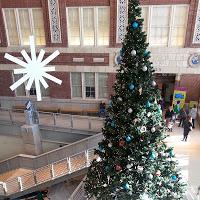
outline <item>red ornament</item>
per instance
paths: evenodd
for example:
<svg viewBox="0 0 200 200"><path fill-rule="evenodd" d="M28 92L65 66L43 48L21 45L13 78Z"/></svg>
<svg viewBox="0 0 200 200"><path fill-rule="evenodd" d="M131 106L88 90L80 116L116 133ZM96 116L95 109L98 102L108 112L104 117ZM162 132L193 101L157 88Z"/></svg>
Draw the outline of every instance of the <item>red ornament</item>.
<svg viewBox="0 0 200 200"><path fill-rule="evenodd" d="M117 170L115 171L121 171L122 169L123 168L119 165L116 165L115 169Z"/></svg>
<svg viewBox="0 0 200 200"><path fill-rule="evenodd" d="M160 176L161 175L161 171L159 170L157 170L155 174L156 176Z"/></svg>
<svg viewBox="0 0 200 200"><path fill-rule="evenodd" d="M119 146L124 146L125 145L125 141L122 139L120 139L119 144Z"/></svg>

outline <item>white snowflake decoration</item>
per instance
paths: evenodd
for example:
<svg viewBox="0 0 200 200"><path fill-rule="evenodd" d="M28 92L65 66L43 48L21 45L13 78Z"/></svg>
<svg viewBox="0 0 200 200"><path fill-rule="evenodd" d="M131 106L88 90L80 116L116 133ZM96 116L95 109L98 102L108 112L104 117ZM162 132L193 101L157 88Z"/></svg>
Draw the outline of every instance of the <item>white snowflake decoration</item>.
<svg viewBox="0 0 200 200"><path fill-rule="evenodd" d="M44 77L58 84L61 84L62 82L61 80L45 72L48 72L55 71L55 67L44 67L61 53L57 50L45 59L42 62L42 60L44 56L45 52L42 48L37 58L36 56L35 45L34 36L30 36L30 41L31 59L25 50L22 50L21 53L24 58L27 61L25 62L7 53L5 54L4 58L5 58L25 68L15 69L14 70L14 74L25 74L24 76L17 81L12 85L11 84L10 88L12 91L14 90L26 81L28 80L28 82L26 86L26 90L30 90L33 83L35 81L37 100L40 101L42 100L41 96L41 92L40 83L41 82L45 89L49 87L47 83L43 77Z"/></svg>

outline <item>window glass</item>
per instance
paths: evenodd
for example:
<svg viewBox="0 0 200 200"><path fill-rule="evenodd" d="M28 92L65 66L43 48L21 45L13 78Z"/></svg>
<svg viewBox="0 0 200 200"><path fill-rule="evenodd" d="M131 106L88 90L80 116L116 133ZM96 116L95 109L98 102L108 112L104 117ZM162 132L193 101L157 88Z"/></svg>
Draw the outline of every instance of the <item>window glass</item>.
<svg viewBox="0 0 200 200"><path fill-rule="evenodd" d="M93 73L85 73L85 92L86 98L95 98L95 74Z"/></svg>
<svg viewBox="0 0 200 200"><path fill-rule="evenodd" d="M77 72L78 73L71 73L72 89L72 97L82 97L82 84L81 73Z"/></svg>
<svg viewBox="0 0 200 200"><path fill-rule="evenodd" d="M108 87L107 83L108 79L108 75L105 73L99 73L98 76L98 84L99 98L107 98L108 96Z"/></svg>

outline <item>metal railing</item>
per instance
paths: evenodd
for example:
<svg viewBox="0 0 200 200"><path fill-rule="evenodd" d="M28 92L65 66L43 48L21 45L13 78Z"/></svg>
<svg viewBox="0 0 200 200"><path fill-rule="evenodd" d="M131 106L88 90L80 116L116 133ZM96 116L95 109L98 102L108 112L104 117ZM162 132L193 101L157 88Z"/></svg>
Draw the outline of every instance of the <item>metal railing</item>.
<svg viewBox="0 0 200 200"><path fill-rule="evenodd" d="M17 177L12 178L7 181L3 182L0 182L0 194L6 196L14 194L20 192L49 181L54 180L58 178L72 173L88 167L93 159L94 155L94 148L86 150L77 154L70 156L58 161L53 163L37 169L30 172Z"/></svg>
<svg viewBox="0 0 200 200"><path fill-rule="evenodd" d="M84 189L84 181L81 181L79 185L78 186L71 195L69 199L70 200L87 200L87 199Z"/></svg>
<svg viewBox="0 0 200 200"><path fill-rule="evenodd" d="M101 131L102 125L103 127L104 120L103 118L97 117L86 116L78 115L65 114L49 112L43 112L39 111L39 124L41 125L57 127L69 128L73 129L86 130ZM25 117L24 110L18 109L12 109L0 108L0 120L8 121L13 124L16 123L25 123Z"/></svg>
<svg viewBox="0 0 200 200"><path fill-rule="evenodd" d="M103 137L102 133L98 133L100 134L97 134L73 143L48 152L37 156L30 156L21 154L11 158L4 160L0 162L0 173L2 173L20 168L33 169L37 169L50 164L66 158L66 156L72 158L70 159L74 159L72 155L78 154L77 153L85 151L85 150L90 149L98 145L99 142L101 141Z"/></svg>

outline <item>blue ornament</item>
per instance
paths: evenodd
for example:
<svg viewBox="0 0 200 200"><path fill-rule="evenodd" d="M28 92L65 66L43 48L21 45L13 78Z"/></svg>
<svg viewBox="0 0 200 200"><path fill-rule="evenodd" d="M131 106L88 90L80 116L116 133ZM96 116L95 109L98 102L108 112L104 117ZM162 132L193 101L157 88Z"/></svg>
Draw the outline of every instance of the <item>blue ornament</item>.
<svg viewBox="0 0 200 200"><path fill-rule="evenodd" d="M171 178L173 181L176 181L177 179L176 175L172 175Z"/></svg>
<svg viewBox="0 0 200 200"><path fill-rule="evenodd" d="M135 21L132 23L132 28L135 29L137 29L139 27L139 23Z"/></svg>
<svg viewBox="0 0 200 200"><path fill-rule="evenodd" d="M121 48L120 53L120 54L122 57L125 51L123 48Z"/></svg>
<svg viewBox="0 0 200 200"><path fill-rule="evenodd" d="M105 169L107 172L111 169L110 168L109 166L106 166Z"/></svg>
<svg viewBox="0 0 200 200"><path fill-rule="evenodd" d="M124 188L122 189L129 190L130 186L128 183L125 183L125 185L124 183L122 187Z"/></svg>
<svg viewBox="0 0 200 200"><path fill-rule="evenodd" d="M130 85L129 83L129 89L132 90L136 87L131 83Z"/></svg>
<svg viewBox="0 0 200 200"><path fill-rule="evenodd" d="M147 56L150 52L146 50L145 49L144 55Z"/></svg>
<svg viewBox="0 0 200 200"><path fill-rule="evenodd" d="M113 127L116 127L114 120L113 122L112 120L111 127L115 128Z"/></svg>
<svg viewBox="0 0 200 200"><path fill-rule="evenodd" d="M156 155L153 151L150 156L150 159L153 160L156 158Z"/></svg>
<svg viewBox="0 0 200 200"><path fill-rule="evenodd" d="M171 150L169 153L169 157L173 157L174 155L173 151Z"/></svg>
<svg viewBox="0 0 200 200"><path fill-rule="evenodd" d="M146 103L146 107L148 108L152 105L151 104L148 100Z"/></svg>
<svg viewBox="0 0 200 200"><path fill-rule="evenodd" d="M110 108L111 106L112 108L112 101L110 99L108 103Z"/></svg>
<svg viewBox="0 0 200 200"><path fill-rule="evenodd" d="M126 137L126 141L129 142L132 140L132 136L128 135Z"/></svg>

